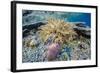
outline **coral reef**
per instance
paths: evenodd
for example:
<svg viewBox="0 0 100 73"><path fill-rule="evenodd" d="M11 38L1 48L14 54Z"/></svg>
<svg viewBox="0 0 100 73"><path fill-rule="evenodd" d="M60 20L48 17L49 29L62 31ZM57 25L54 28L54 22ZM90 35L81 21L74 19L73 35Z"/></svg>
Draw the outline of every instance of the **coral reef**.
<svg viewBox="0 0 100 73"><path fill-rule="evenodd" d="M91 32L90 27L87 26L80 22L71 22L67 21L67 16L69 15L68 13L65 17L65 13L55 12L42 11L41 13L40 11L36 14L40 14L39 15L35 15L36 13L38 11L33 11L29 10L31 11L23 11L23 35L22 44L23 42L22 49L22 62L24 63L31 62L29 63L38 62L43 62L56 61L60 61L77 60L86 60L91 59ZM63 15L64 19L60 17L62 17ZM42 16L42 17L39 16L43 15ZM70 14L71 16L71 13ZM59 16L60 15L62 16Z"/></svg>

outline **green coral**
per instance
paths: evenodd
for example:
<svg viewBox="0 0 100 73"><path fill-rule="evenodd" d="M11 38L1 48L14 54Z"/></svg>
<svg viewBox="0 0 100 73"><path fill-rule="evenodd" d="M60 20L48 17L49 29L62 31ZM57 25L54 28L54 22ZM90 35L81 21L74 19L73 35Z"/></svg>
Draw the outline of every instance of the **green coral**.
<svg viewBox="0 0 100 73"><path fill-rule="evenodd" d="M63 52L65 53L62 53L60 59L61 61L65 61L69 60L69 56L68 56L67 52Z"/></svg>

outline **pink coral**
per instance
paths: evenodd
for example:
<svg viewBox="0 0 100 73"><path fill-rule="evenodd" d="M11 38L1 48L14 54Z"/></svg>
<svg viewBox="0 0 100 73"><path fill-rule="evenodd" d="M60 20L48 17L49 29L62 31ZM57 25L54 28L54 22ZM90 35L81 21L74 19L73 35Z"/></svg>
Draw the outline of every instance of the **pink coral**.
<svg viewBox="0 0 100 73"><path fill-rule="evenodd" d="M50 61L55 59L60 50L60 45L56 43L52 43L54 44L49 45L47 49L48 49L46 55L48 60Z"/></svg>

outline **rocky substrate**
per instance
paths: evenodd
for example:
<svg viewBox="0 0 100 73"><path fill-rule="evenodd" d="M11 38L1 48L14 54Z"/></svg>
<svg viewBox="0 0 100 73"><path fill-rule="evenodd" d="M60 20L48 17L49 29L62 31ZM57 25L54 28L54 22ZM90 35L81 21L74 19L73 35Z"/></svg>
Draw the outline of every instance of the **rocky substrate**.
<svg viewBox="0 0 100 73"><path fill-rule="evenodd" d="M48 52L47 47L48 45L43 43L40 38L39 39L38 33L32 33L28 36L23 38L23 42L22 55L22 61L23 63L30 62L41 62L48 61L47 54L47 50ZM90 43L90 39L88 39L84 38L86 39L82 41L78 40L67 45L67 44L62 48L60 50L58 54L57 52L57 55L53 61L61 61L76 60L84 60L91 59L91 54ZM32 41L34 41L34 45L31 45ZM28 44L29 43L31 44Z"/></svg>

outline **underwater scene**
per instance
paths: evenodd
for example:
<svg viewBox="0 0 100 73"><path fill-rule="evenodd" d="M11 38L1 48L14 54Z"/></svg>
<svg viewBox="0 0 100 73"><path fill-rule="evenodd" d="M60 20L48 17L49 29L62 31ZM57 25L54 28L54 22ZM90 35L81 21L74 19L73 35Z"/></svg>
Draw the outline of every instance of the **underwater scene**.
<svg viewBox="0 0 100 73"><path fill-rule="evenodd" d="M22 10L22 63L26 63L41 62L61 61L81 60L87 60L91 59L91 15L90 13L74 12L70 12L52 11L48 11L30 10Z"/></svg>

